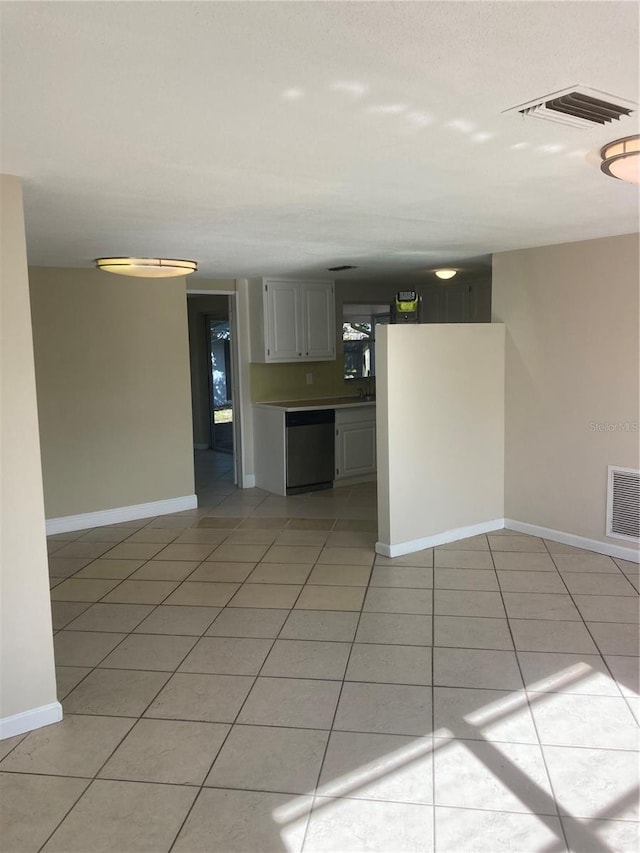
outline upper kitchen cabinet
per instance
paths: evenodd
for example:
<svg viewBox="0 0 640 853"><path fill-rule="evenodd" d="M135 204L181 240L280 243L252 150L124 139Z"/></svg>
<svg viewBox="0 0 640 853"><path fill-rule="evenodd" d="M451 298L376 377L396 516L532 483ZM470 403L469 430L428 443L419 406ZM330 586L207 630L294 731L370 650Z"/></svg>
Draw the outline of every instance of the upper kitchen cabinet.
<svg viewBox="0 0 640 853"><path fill-rule="evenodd" d="M474 323L491 322L491 281L463 281L431 286L425 289L423 297L423 309L424 321L430 323L460 323L467 322Z"/></svg>
<svg viewBox="0 0 640 853"><path fill-rule="evenodd" d="M264 279L250 282L251 357L253 362L287 362L335 360L335 299L333 282L322 280L304 281Z"/></svg>

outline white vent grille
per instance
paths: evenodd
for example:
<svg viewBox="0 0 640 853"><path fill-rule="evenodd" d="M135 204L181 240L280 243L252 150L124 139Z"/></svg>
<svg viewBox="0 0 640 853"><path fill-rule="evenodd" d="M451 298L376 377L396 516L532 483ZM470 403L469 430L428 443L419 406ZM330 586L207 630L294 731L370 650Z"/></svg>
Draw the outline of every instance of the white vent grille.
<svg viewBox="0 0 640 853"><path fill-rule="evenodd" d="M636 103L592 89L580 86L573 86L506 110L505 113L516 112L523 116L536 118L578 128L586 128L622 120L627 119L638 109Z"/></svg>
<svg viewBox="0 0 640 853"><path fill-rule="evenodd" d="M608 466L607 512L606 536L636 541L640 540L640 471L632 469Z"/></svg>

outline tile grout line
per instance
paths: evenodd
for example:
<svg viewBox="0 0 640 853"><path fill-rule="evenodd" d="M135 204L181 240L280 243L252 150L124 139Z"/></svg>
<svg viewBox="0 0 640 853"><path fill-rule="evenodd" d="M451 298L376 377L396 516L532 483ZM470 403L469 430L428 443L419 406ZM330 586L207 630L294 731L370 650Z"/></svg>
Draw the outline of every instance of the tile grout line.
<svg viewBox="0 0 640 853"><path fill-rule="evenodd" d="M278 634L272 640L269 650L266 654L246 694L237 711L233 720L229 725L229 728L203 778L202 782L198 787L198 791L192 803L179 827L169 848L167 853L171 853L180 835L196 804L200 798L205 787L205 783L234 728L243 709L257 682L261 672L271 651L275 645ZM246 579L231 597L229 601L240 591L246 582ZM302 591L303 587L302 585L295 601L297 601ZM222 613L229 603L229 602L219 611ZM211 624L214 624L220 614L218 614Z"/></svg>
<svg viewBox="0 0 640 853"><path fill-rule="evenodd" d="M47 838L44 843L46 844L53 834L58 829L62 822L64 820L84 794L87 792L97 778L100 772L111 758L119 747L121 746L126 738L129 734L135 727L140 720L143 719L144 715L156 699L160 693L166 686L169 682L173 676L171 674L168 679L161 685L154 695L150 701L146 706L138 717L130 718L135 720L132 725L123 736L114 748L109 755L98 769L89 783L82 793L74 803L67 813L63 816L62 820L58 823L53 832ZM159 602L150 613L146 616L129 631L123 639L103 658L99 662L99 664L103 660L113 651L120 646L121 643L128 637L132 634L136 627L138 627L141 622L153 613L163 602ZM191 812L195 803L199 796L199 792L203 789L201 785L199 791L196 795L185 817L185 821ZM184 660L195 646L198 641L197 639L195 644L189 649L180 662L172 674L175 675L179 666L184 662ZM227 735L224 740L216 754L216 758L218 755L232 728L233 723L229 728ZM172 849L184 823L183 821L172 843L171 847ZM206 631L213 623L219 614L217 614L207 628L203 629ZM92 671L98 668L98 665L95 665L91 671ZM90 674L91 673L86 673L85 678ZM79 685L75 685L72 691ZM90 716L100 716L98 715L87 715ZM79 684L85 679L83 678ZM207 773L204 778L206 780ZM211 554L215 548L210 552ZM205 632L200 636L202 637ZM213 761L211 765L213 767ZM166 596L164 600L162 601L166 600ZM97 601L93 603L98 603ZM208 772L210 772L210 768ZM115 589L116 587L112 588ZM178 587L174 588L177 589ZM246 702L246 696L245 699Z"/></svg>
<svg viewBox="0 0 640 853"><path fill-rule="evenodd" d="M65 811L61 818L55 826L51 833L46 837L42 845L37 848L39 853L42 851L49 841L58 830L62 824L75 808L93 784L94 779L89 779L87 784L73 802L67 811ZM61 777L64 778L86 778L84 777Z"/></svg>
<svg viewBox="0 0 640 853"><path fill-rule="evenodd" d="M559 840L563 842L567 851L571 849L567 837L565 827L560 817L560 810L558 800L553 783L547 762L537 723L533 712L525 678L522 669L511 627L507 618L509 632L511 637L514 649L514 656L522 684L522 689L528 711L536 737L538 750L541 757L546 777L560 827L562 835ZM503 605L506 614L506 607L503 594L501 589L501 594ZM491 558L495 568L495 561L491 550ZM543 542L545 549L547 545Z"/></svg>
<svg viewBox="0 0 640 853"><path fill-rule="evenodd" d="M561 579L574 606L580 615L583 625L595 647L602 662L613 682L618 690L619 695L623 700L630 715L638 728L639 724L637 719L630 699L633 698L624 694L621 689L618 680L614 675L605 657L604 653L592 632L587 621L576 604L572 593L561 574ZM618 621L606 624L635 624ZM557 567L553 554L549 552L552 560ZM625 574L615 564L621 574ZM625 598L630 596L619 596Z"/></svg>
<svg viewBox="0 0 640 853"><path fill-rule="evenodd" d="M253 682L240 706L233 722L230 727L229 731L223 743L218 751L205 776L200 791L201 792L205 786L206 780L211 772L217 758L221 753L226 741L236 725L241 725L238 721L243 709L249 698L257 682L269 656L275 645L288 617L287 615L282 625L272 640L271 645L255 677ZM296 603L301 595L305 585L303 583L295 600L289 610L289 615L292 613ZM269 549L266 550L265 555L267 554ZM278 726L273 726L274 728L278 728ZM313 569L313 567L309 573L310 574ZM280 608L272 608L276 610ZM260 565L260 560L257 565ZM198 797L201 796L199 792ZM173 844L171 848L173 850Z"/></svg>
<svg viewBox="0 0 640 853"><path fill-rule="evenodd" d="M300 846L300 853L304 850L310 825L318 795L318 790L323 771L343 692L346 678L358 631L363 612L366 599L367 591L363 595L350 647L333 714L318 772L316 783L313 790L310 807L307 816L305 828ZM369 571L369 583L373 574L375 563L375 557L373 557ZM368 586L364 589L368 590Z"/></svg>
<svg viewBox="0 0 640 853"><path fill-rule="evenodd" d="M182 660L178 665L178 668L184 661L184 660L191 652L194 647L198 644L199 640L203 638L206 634L206 631L210 629L212 625L213 625L220 615L225 609L228 605L224 605L220 610L220 611L214 618L207 628L205 628L203 632L199 635L199 639L197 638L195 643L193 647L187 652L185 656ZM355 644L355 636L354 634L354 638L351 642L350 646L351 646L344 675L342 679L342 686L343 688L346 678L346 674L350 658L353 651L353 647ZM249 694L253 688L253 685L252 686L247 694L243 703L240 710L236 716L236 722L235 720L233 724L232 722L231 727L230 726L229 733L233 727L233 725L236 725L237 717L240 713L242 708L247 700ZM281 633L284 628L284 624L286 624L286 619L285 621L279 630L277 635L275 639L273 641L271 645L270 650L272 650L274 645L275 645L276 640L280 638ZM432 672L432 701L434 697L434 695L433 697L435 684L434 683L435 680L433 676L434 672L433 657L432 658L431 670ZM357 625L359 626L362 615L364 611L364 604L366 599L364 597L359 612L358 621ZM155 605L154 609L141 620L142 623L148 616L149 616L159 607L161 606L162 602L158 603L160 604ZM432 621L432 649L433 647L433 643L435 639L434 634L434 626L435 612ZM435 582L432 586L432 601L435 605ZM333 719L335 723L335 719L340 699L339 695L338 700L334 713ZM127 635L129 636L133 634L135 630L141 623L137 623L139 624L129 631ZM264 660L259 672L260 672L264 666L268 657L270 652L268 652ZM296 603L302 591L302 589L304 589L307 584L306 583L302 585L302 588L296 598ZM329 732L329 736L327 739L327 746L328 746L330 735L331 737L331 733L333 730L333 724L332 722L332 726ZM295 603L294 604L290 609L289 607L289 614L291 614L292 613L294 609ZM187 582L187 578L184 578L182 582L179 583L178 587L175 588L179 588L180 584L183 583ZM241 583L239 588L241 588L246 582L246 578L245 581ZM259 674L258 672L258 676L257 675L253 682L254 686L257 679ZM215 757L209 770L210 773L211 768L215 762ZM222 750L222 745L218 751L216 758L220 753L221 748ZM434 797L434 801L433 808L435 812L435 795ZM184 636L182 635L164 635L167 636ZM110 651L114 651L120 644L119 644ZM204 782L202 786L199 787L201 791L204 786ZM319 775L320 777L322 770L322 764L321 767ZM144 636L154 636L152 635L148 635L140 633ZM98 668L99 664L92 668L94 669ZM504 600L502 596L502 591L500 591L501 597L504 602ZM388 614L391 615L404 615L402 614ZM580 614L582 620L584 623L584 620L582 616L582 614ZM135 722L133 727L129 730L130 732L135 726ZM335 526L336 522L334 519L333 525ZM215 547L212 552L209 553L212 553L217 549ZM370 586L368 586L364 589L368 590ZM142 718L140 717L136 718L133 718L138 720ZM325 758L326 756L326 751L327 747L325 747ZM555 620L544 620L545 621L557 621ZM175 675L177 672L177 667L174 673ZM291 727L293 728L297 728L299 729L301 727ZM180 834L181 828L178 832L178 835ZM98 603L96 602L91 602L90 605L94 603ZM191 808L192 808L195 803L194 799L194 804L193 803ZM325 612L323 611L314 611L317 612ZM409 615L415 615L417 614L406 614ZM493 617L484 617L487 618L495 618ZM129 732L124 736L127 737ZM154 558L150 558L149 562ZM105 667L99 667L105 669L107 668ZM370 570L370 576L372 571L373 570ZM196 636L194 635L186 635L189 636ZM206 562L206 559L203 561L201 562ZM273 676L275 678L280 676ZM323 765L324 763L324 756L323 758ZM328 680L326 679L319 679L322 680ZM192 570L196 572L196 569ZM164 602L167 599L163 599ZM272 609L274 608L266 608L268 609ZM515 643L514 645L514 651L515 649ZM161 691L164 688L160 688ZM150 700L153 702L154 700L155 699ZM435 826L435 820L434 822L434 828ZM175 844L175 838L173 843ZM434 606L432 609L435 610ZM458 647L452 647L455 648L460 648ZM102 662L103 658L99 663ZM228 737L229 732L226 736ZM507 616L507 621L509 621ZM521 674L521 679L522 677L522 672ZM534 726L535 724L535 719L534 721ZM435 787L434 789L434 794L435 792ZM178 837L176 834L176 839ZM189 605L184 605L187 606L191 606ZM279 609L280 608L276 608L274 609ZM417 615L422 615L423 614L419 614ZM272 639L270 638L265 638L268 639ZM118 585L116 585L115 589ZM306 611L302 611L300 612L304 612ZM528 617L524 617L522 618L526 618ZM539 621L543 621L543 620L539 620ZM510 627L509 625L509 629L510 631ZM516 653L516 657L517 659L517 655ZM432 731L432 735L433 737L433 733ZM539 741L539 737L538 735L538 739ZM206 781L206 777L205 775L205 779ZM98 558L95 559L99 559L99 556ZM187 576L190 577L191 575ZM107 653L110 654L111 652ZM216 547L218 547L217 544ZM223 543L218 543L221 544ZM358 546L353 546L356 547ZM322 552L322 547L321 550ZM492 557L493 559L493 554ZM349 611L344 611L347 612ZM70 620L73 621L75 620ZM427 647L422 647L425 648ZM519 665L519 660L518 663ZM333 679L328 679L331 680ZM342 692L342 687L341 689ZM149 707L148 705L147 708ZM18 745L17 743L16 746ZM118 748L117 746L116 749ZM546 767L546 762L545 765ZM243 789L238 789L241 790ZM314 797L315 799L315 794Z"/></svg>

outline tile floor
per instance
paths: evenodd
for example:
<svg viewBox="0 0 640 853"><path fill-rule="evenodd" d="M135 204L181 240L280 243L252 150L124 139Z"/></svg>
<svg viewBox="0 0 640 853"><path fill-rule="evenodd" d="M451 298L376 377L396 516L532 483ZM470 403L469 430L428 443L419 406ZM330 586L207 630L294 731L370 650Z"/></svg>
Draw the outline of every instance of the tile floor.
<svg viewBox="0 0 640 853"><path fill-rule="evenodd" d="M200 510L49 538L59 696L66 712L63 723L0 743L4 851L224 853L462 851L558 852L631 851L638 850L638 565L505 531L392 560L375 556L375 488L370 484L284 499L253 490L238 492L230 483L230 458L200 454Z"/></svg>

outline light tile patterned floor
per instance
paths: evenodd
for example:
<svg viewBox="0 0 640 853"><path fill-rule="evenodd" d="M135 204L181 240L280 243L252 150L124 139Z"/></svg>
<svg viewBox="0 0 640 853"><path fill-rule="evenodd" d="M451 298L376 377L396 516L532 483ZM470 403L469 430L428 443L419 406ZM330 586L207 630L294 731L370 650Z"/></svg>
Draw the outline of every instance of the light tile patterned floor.
<svg viewBox="0 0 640 853"><path fill-rule="evenodd" d="M375 490L370 484L287 499L234 489L229 479L229 457L201 454L200 510L49 538L59 696L65 708L64 722L0 744L4 851L203 853L402 851L548 853L638 850L638 566L506 530L393 560L375 556Z"/></svg>

